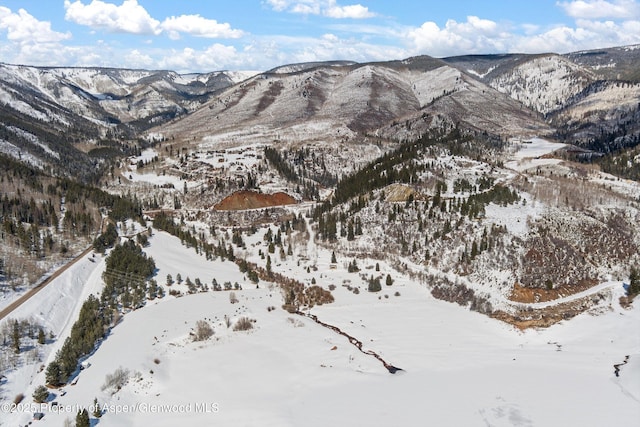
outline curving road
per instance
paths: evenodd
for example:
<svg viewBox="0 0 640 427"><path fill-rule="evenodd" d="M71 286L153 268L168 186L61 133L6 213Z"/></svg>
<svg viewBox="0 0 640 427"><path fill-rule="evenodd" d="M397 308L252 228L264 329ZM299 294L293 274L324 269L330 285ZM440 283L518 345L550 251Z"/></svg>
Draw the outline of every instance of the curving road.
<svg viewBox="0 0 640 427"><path fill-rule="evenodd" d="M534 303L524 303L509 301L510 304L516 307L527 307L535 309L545 308L564 303L569 302L583 298L607 289L618 287L622 288L624 282L618 281L610 281L608 282L604 282L580 292L564 297L544 302Z"/></svg>

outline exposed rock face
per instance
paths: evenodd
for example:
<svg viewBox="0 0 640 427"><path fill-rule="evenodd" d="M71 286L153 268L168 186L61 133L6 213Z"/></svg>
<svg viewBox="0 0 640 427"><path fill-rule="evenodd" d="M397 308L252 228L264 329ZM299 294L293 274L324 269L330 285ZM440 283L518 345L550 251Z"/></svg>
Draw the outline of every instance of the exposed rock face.
<svg viewBox="0 0 640 427"><path fill-rule="evenodd" d="M228 196L214 206L214 209L219 210L239 210L254 209L294 204L297 203L296 199L284 192L278 192L271 194L259 193L254 191L242 190L234 193Z"/></svg>

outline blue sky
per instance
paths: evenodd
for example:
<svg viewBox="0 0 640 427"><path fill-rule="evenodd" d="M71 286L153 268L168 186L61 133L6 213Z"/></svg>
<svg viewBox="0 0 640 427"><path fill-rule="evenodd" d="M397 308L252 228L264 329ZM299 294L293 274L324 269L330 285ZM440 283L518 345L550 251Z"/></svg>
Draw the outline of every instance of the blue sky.
<svg viewBox="0 0 640 427"><path fill-rule="evenodd" d="M181 72L202 72L220 70L264 70L280 65L299 62L333 60L352 60L360 62L400 59L423 54L439 57L469 54L524 52L529 53L552 52L563 53L579 50L640 43L640 0L414 0L185 0L0 0L0 62L19 64L57 66L97 66L177 70Z"/></svg>

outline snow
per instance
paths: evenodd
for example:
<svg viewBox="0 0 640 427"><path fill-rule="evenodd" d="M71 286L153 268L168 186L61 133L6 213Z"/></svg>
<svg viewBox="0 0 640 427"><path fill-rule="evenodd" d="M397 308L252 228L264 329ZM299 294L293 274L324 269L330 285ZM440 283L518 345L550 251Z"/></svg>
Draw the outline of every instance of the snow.
<svg viewBox="0 0 640 427"><path fill-rule="evenodd" d="M151 162L154 158L158 156L158 152L155 150L151 148L147 148L141 152L140 156L132 157L133 162L136 163L141 160L145 163Z"/></svg>
<svg viewBox="0 0 640 427"><path fill-rule="evenodd" d="M36 136L28 132L16 127L12 126L6 126L6 129L21 137L25 139L31 143L38 146L44 150L48 154L53 157L57 159L60 157L59 153L52 150L49 146L44 143Z"/></svg>
<svg viewBox="0 0 640 427"><path fill-rule="evenodd" d="M226 71L225 74L236 84L253 77L261 73L263 71L252 71L249 70L245 71Z"/></svg>
<svg viewBox="0 0 640 427"><path fill-rule="evenodd" d="M169 175L158 175L154 173L141 173L131 170L125 173L126 178L133 182L142 182L154 185L161 186L169 184L173 185L175 189L183 189L185 181L188 187L191 188L198 185L192 181L186 181L183 180L177 176Z"/></svg>
<svg viewBox="0 0 640 427"><path fill-rule="evenodd" d="M420 107L424 107L439 97L443 96L443 91L452 92L461 90L464 86L462 76L460 71L452 67L444 66L434 70L423 72L414 72L411 76L411 83L414 94L420 103Z"/></svg>
<svg viewBox="0 0 640 427"><path fill-rule="evenodd" d="M41 121L50 122L51 120L48 115L47 115L42 112L35 109L30 105L23 101L16 99L11 93L4 89L0 87L0 103L6 105L10 105L14 109L20 112L30 116L36 119Z"/></svg>
<svg viewBox="0 0 640 427"><path fill-rule="evenodd" d="M512 155L512 160L505 163L505 167L519 171L522 171L536 167L546 165L559 164L562 160L551 158L542 158L566 146L566 144L552 142L541 138L535 137L525 142L513 141L513 147L516 149Z"/></svg>
<svg viewBox="0 0 640 427"><path fill-rule="evenodd" d="M260 144L251 144L241 146L228 150L219 150L215 152L209 151L204 152L200 151L195 153L195 159L199 161L210 165L216 168L222 168L227 169L235 167L249 170L256 166L261 162L258 156L262 157L263 146ZM208 144L201 144L205 146Z"/></svg>
<svg viewBox="0 0 640 427"><path fill-rule="evenodd" d="M38 158L27 152L25 152L20 148L9 142L5 140L0 139L0 152L8 155L20 160L28 163L39 168L43 168L44 162Z"/></svg>
<svg viewBox="0 0 640 427"><path fill-rule="evenodd" d="M30 299L24 303L2 321L6 322L12 319L23 319L32 318L44 327L46 331L54 334L57 338L54 342L44 346L41 355L44 364L54 359L53 357L68 335L72 324L78 316L81 305L88 295L97 291L101 288L101 275L104 270L104 260L99 258L97 262L89 262L93 255L87 255ZM33 365L24 365L7 374L7 383L2 388L2 401L12 401L14 396L26 389L31 389L30 395L37 385L33 382L39 364ZM0 413L0 420L10 414Z"/></svg>
<svg viewBox="0 0 640 427"><path fill-rule="evenodd" d="M492 203L485 207L485 218L489 223L506 227L508 232L513 235L518 237L525 238L529 230L529 221L533 221L541 216L544 211L544 206L542 203L533 201L533 199L530 195L522 193L521 196L525 202L503 206Z"/></svg>
<svg viewBox="0 0 640 427"><path fill-rule="evenodd" d="M546 55L526 62L515 67L511 72L504 74L491 81L490 85L499 91L505 93L529 107L544 114L560 109L569 98L581 92L594 79L585 70L573 63L557 55Z"/></svg>
<svg viewBox="0 0 640 427"><path fill-rule="evenodd" d="M471 74L481 79L483 79L484 78L494 70L496 69L496 66L491 66L493 67L489 67L486 72L482 73L480 73L472 69L467 69L466 71Z"/></svg>
<svg viewBox="0 0 640 427"><path fill-rule="evenodd" d="M638 99L640 99L640 84L635 83L615 84L611 82L604 87L597 91L590 93L581 100L573 104L571 109L561 114L562 118L568 121L573 120L580 120L586 117L589 117L600 111L609 111L608 119L611 119L614 114L625 110L631 112L637 108Z"/></svg>
<svg viewBox="0 0 640 427"><path fill-rule="evenodd" d="M79 374L77 385L65 386L66 396L56 392L60 408L54 412L47 408L39 425L60 426L66 418L74 419L78 406L91 406L94 397L109 410L100 420L100 426L233 425L287 426L366 425L492 425L599 426L604 425L633 426L640 417L639 388L640 335L632 333L640 320L639 304L627 311L618 305L619 286L598 315L587 313L544 330L518 331L508 325L454 305L433 299L425 286L393 272L395 284L374 295L363 290L358 296L340 285L346 279L361 287L359 276L345 272L340 257L337 270L329 269L330 250L310 244L295 250L297 256L274 260L275 269L305 282L314 277L324 286L334 282L336 302L310 310L323 321L338 326L403 371L391 376L377 360L358 351L345 338L305 318L280 310L282 300L278 288L262 281L258 288L248 283L232 262L209 261L164 232L155 231L145 251L156 260L158 283L163 284L167 273L195 279L239 282L245 288L237 293L240 303L230 305L228 292L205 292L177 298L167 296L127 315L87 360L92 365ZM89 292L99 292L102 264L81 261L53 283L49 294L44 290L21 308L20 316L41 313L57 331L62 328L59 344L69 328L69 314ZM31 385L26 374L21 382L11 375L3 388L5 401L21 390L29 397L44 375L33 372ZM117 394L100 390L106 376L121 366L136 374ZM208 341L193 343L188 335L197 320L208 319L216 334ZM236 333L224 325L225 314L233 321L244 314L256 320L253 331ZM257 250L264 247L261 231L245 239L247 258L258 261ZM25 424L32 418L29 412L0 413L0 421L9 425ZM626 355L631 356L616 378L613 365L622 363ZM366 271L372 260L361 260L358 264ZM306 273L306 265L316 265L319 270ZM388 266L381 262L381 273L388 271Z"/></svg>

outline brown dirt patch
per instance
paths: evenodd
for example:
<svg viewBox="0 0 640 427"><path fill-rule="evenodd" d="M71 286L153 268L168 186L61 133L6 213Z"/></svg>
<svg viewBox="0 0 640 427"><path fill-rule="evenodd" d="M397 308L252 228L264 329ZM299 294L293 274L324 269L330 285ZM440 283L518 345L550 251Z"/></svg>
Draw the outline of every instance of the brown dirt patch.
<svg viewBox="0 0 640 427"><path fill-rule="evenodd" d="M564 285L550 290L542 288L538 288L524 287L517 283L515 283L508 300L515 302L526 303L548 302L580 292L584 291L597 284L597 282L593 280L585 280L573 285Z"/></svg>
<svg viewBox="0 0 640 427"><path fill-rule="evenodd" d="M518 310L514 313L510 313L500 310L495 311L489 315L491 317L506 322L522 330L530 328L546 328L564 320L568 320L600 304L605 298L604 293L597 293L579 299L547 307L535 309L531 308L523 308Z"/></svg>
<svg viewBox="0 0 640 427"><path fill-rule="evenodd" d="M295 198L284 192L278 192L271 194L259 193L254 191L242 190L234 193L228 196L214 206L214 209L219 210L241 210L254 209L278 206L296 204L297 202Z"/></svg>

